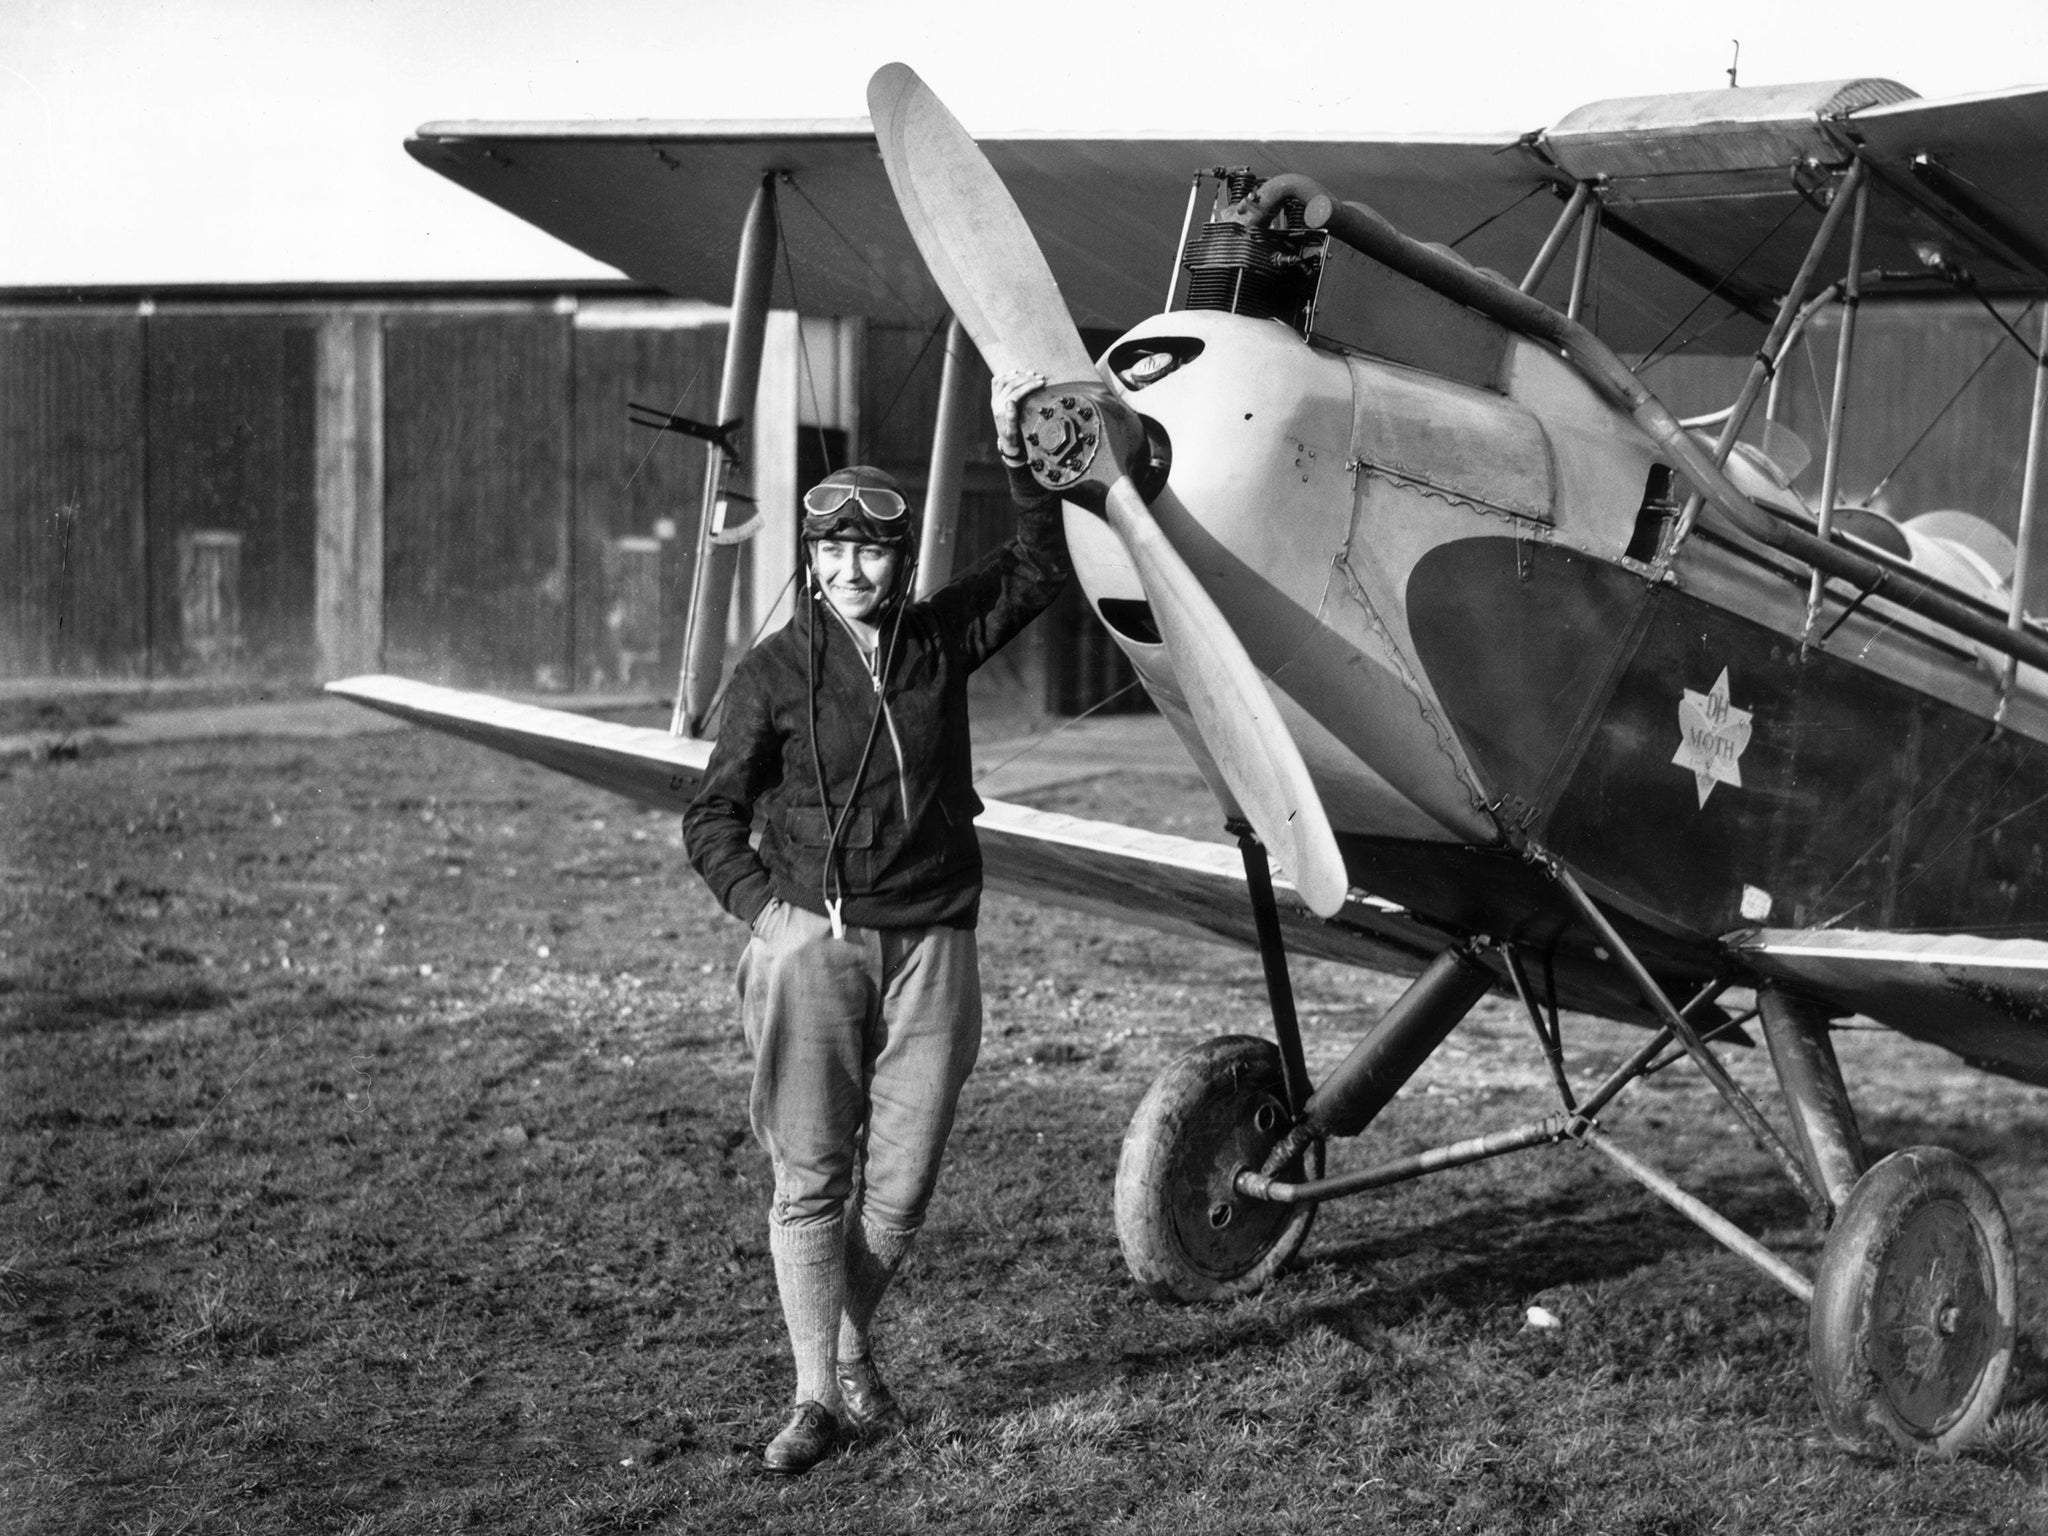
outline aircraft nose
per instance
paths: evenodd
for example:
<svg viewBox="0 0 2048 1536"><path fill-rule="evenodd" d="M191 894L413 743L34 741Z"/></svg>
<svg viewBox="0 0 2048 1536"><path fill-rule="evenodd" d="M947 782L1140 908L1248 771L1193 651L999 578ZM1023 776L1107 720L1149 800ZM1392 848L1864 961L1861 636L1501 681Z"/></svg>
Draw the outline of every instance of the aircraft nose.
<svg viewBox="0 0 2048 1536"><path fill-rule="evenodd" d="M1041 484L1067 495L1069 487L1096 501L1128 553L1186 695L1190 715L1237 807L1316 913L1334 917L1346 900L1350 881L1319 793L1246 648L1209 593L1153 517L1137 471L1150 460L1149 438L1136 411L1103 385L1032 233L1005 187L972 138L912 71L894 63L877 72L869 87L870 110L884 164L910 232L945 297L993 373L1032 372L1051 382L1025 403L1040 415L1031 465Z"/></svg>

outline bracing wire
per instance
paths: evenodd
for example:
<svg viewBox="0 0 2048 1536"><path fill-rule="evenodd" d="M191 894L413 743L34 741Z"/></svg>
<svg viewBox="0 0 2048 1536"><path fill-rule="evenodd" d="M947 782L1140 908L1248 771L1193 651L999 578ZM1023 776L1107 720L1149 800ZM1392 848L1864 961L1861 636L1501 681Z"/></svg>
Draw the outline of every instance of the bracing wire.
<svg viewBox="0 0 2048 1536"><path fill-rule="evenodd" d="M868 432L877 437L893 416L894 411L903 398L911 381L916 375L937 339L944 332L951 317L944 312L929 331L917 354L904 374L890 400Z"/></svg>
<svg viewBox="0 0 2048 1536"><path fill-rule="evenodd" d="M651 440L625 483L625 489L630 490L640 473L650 461L664 434L660 432L650 434ZM671 415L680 414L703 371L701 360L698 367L694 369L669 411Z"/></svg>
<svg viewBox="0 0 2048 1536"><path fill-rule="evenodd" d="M1814 357L1810 342L1810 337L1802 333L1800 340L1801 349L1805 359L1816 413L1816 420L1825 422L1830 414L1828 402L1821 391L1819 366Z"/></svg>
<svg viewBox="0 0 2048 1536"><path fill-rule="evenodd" d="M1996 337L1983 357L1888 470L1879 478L1865 500L1866 505L1872 503L1924 443L2001 350L2009 336L2018 339L2013 327L2006 326L2007 334ZM2019 317L2023 322L2036 306L2037 301L2029 304Z"/></svg>
<svg viewBox="0 0 2048 1536"><path fill-rule="evenodd" d="M904 297L873 262L862 247L837 226L794 177L785 177L785 182L847 248L883 289L908 313L915 314L919 306Z"/></svg>
<svg viewBox="0 0 2048 1536"><path fill-rule="evenodd" d="M773 600L766 604L762 617L749 637L741 654L751 649L759 642L768 622L785 596L789 594L797 578L797 572L792 570ZM707 719L715 715L732 680L732 674L728 673L715 692L705 712Z"/></svg>
<svg viewBox="0 0 2048 1536"><path fill-rule="evenodd" d="M786 183L854 256L876 281L906 312L915 313L918 306L903 296L872 261L865 250L841 229L793 177ZM892 417L908 386L936 338L944 332L950 316L943 310L894 395L869 431L877 435Z"/></svg>
<svg viewBox="0 0 2048 1536"><path fill-rule="evenodd" d="M1039 750L1067 730L1140 686L1139 680L1134 679L1111 693L1087 709L1065 721L1053 730L1030 740L1027 744L999 763L976 774L973 781L978 785L1003 769Z"/></svg>
<svg viewBox="0 0 2048 1536"><path fill-rule="evenodd" d="M786 239L781 243L781 252L791 305L795 318L797 345L800 370L809 394L813 428L817 435L821 462L828 473L835 467L831 461L830 445L822 419L823 413L803 321L804 311L798 295L789 243Z"/></svg>
<svg viewBox="0 0 2048 1536"><path fill-rule="evenodd" d="M1449 248L1456 249L1465 242L1517 208L1534 196L1549 189L1549 182L1538 182L1527 189L1524 193L1482 220L1449 243Z"/></svg>
<svg viewBox="0 0 2048 1536"><path fill-rule="evenodd" d="M2040 358L2033 344L2026 340L2017 329L2000 314L1973 280L1965 284L1971 296L2011 338L2029 358L2039 364ZM2030 303L2027 310L2019 318L2024 319L2034 306Z"/></svg>
<svg viewBox="0 0 2048 1536"><path fill-rule="evenodd" d="M1802 199L1795 199L1782 217L1706 289L1695 302L1644 355L1644 362L1637 368L1638 373L1655 362L1667 343L1683 330L1709 301L1719 296L1726 284L1747 265L1750 260L1779 234L1794 216L1808 208L1808 204Z"/></svg>

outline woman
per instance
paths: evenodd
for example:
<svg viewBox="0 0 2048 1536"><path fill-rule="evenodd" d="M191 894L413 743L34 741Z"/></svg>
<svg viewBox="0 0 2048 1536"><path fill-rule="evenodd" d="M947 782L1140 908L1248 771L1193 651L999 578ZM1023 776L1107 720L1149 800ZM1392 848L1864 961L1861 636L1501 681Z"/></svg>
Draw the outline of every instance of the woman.
<svg viewBox="0 0 2048 1536"><path fill-rule="evenodd" d="M723 907L754 930L737 972L743 1025L756 1062L749 1114L774 1170L769 1244L798 1377L793 1415L763 1452L769 1470L806 1472L849 1430L870 1434L900 1427L904 1416L872 1362L870 1323L924 1219L960 1090L977 1056L982 1015L974 934L981 884L967 710L967 677L1051 602L1070 573L1056 501L1026 473L1018 408L1042 377L1014 372L993 380L992 412L1019 513L1017 532L1004 547L928 599L911 600L918 522L893 479L867 466L834 472L804 496L805 595L793 620L742 659L731 681L706 778L684 821L691 860ZM764 814L758 853L748 838L757 810Z"/></svg>

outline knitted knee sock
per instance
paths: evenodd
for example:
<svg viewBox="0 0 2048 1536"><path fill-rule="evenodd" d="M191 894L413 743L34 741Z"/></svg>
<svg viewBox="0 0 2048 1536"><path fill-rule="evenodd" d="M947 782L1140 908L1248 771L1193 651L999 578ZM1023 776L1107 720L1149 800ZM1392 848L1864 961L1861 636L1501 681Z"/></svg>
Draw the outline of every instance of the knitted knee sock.
<svg viewBox="0 0 2048 1536"><path fill-rule="evenodd" d="M846 1243L846 1284L843 1315L838 1330L838 1357L848 1361L870 1353L870 1324L884 1296L915 1238L915 1232L882 1225L863 1213L858 1220L849 1224Z"/></svg>
<svg viewBox="0 0 2048 1536"><path fill-rule="evenodd" d="M842 1409L834 1368L834 1347L845 1291L845 1223L837 1217L828 1222L789 1227L770 1220L769 1235L779 1294L797 1371L795 1401L814 1401L837 1413Z"/></svg>

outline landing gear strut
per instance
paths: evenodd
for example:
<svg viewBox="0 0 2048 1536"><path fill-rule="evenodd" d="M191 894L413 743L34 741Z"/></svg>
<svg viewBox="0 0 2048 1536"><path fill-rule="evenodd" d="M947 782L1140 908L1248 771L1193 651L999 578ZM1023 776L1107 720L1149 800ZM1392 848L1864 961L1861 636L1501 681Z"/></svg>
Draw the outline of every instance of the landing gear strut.
<svg viewBox="0 0 2048 1536"><path fill-rule="evenodd" d="M1304 1243L1317 1203L1539 1145L1571 1142L1594 1150L1808 1306L1812 1384L1828 1428L1842 1445L1861 1452L1952 1455L1980 1434L1998 1409L2014 1353L2016 1278L2011 1232L1993 1189L1965 1160L1941 1148L1910 1148L1869 1167L1830 1038L1830 1011L1818 1001L1763 986L1756 1009L1729 1017L1715 1006L1732 977L1711 978L1680 1007L1567 869L1532 844L1525 852L1547 866L1601 951L1633 978L1661 1029L1584 1094L1565 1079L1555 995L1540 1009L1517 953L1477 941L1444 949L1319 1087L1310 1092L1264 850L1246 832L1240 838L1279 1044L1237 1035L1208 1042L1174 1061L1143 1100L1126 1139L1115 1188L1118 1235L1133 1276L1161 1299L1208 1300L1250 1293L1276 1274ZM1325 1139L1359 1134L1499 977L1497 957L1529 1012L1552 1068L1563 1112L1371 1166L1323 1176ZM1816 1278L1806 1274L1611 1138L1597 1117L1628 1084L1689 1058L1804 1199L1827 1236ZM1713 1043L1760 1013L1792 1135L1783 1136L1714 1054Z"/></svg>
<svg viewBox="0 0 2048 1536"><path fill-rule="evenodd" d="M1244 1294L1262 1285L1300 1248L1322 1194L1349 1192L1322 1178L1325 1138L1358 1133L1377 1114L1496 979L1471 950L1456 947L1438 956L1319 1089L1310 1094L1265 851L1246 828L1239 831L1278 1045L1236 1036L1209 1042L1177 1058L1146 1094L1126 1135L1115 1191L1119 1240L1134 1277L1157 1297L1194 1301ZM1558 1126L1546 1125L1539 1139L1554 1139Z"/></svg>
<svg viewBox="0 0 2048 1536"><path fill-rule="evenodd" d="M1261 1288L1299 1251L1313 1222L1314 1203L1278 1204L1240 1193L1235 1184L1241 1172L1263 1168L1299 1118L1309 1087L1267 857L1248 825L1232 823L1244 862L1277 1044L1237 1035L1208 1041L1177 1058L1147 1091L1126 1132L1115 1187L1115 1213L1120 1245L1133 1278L1158 1299L1201 1301L1246 1294ZM1278 1163L1292 1177L1320 1178L1325 1163L1320 1141L1279 1154Z"/></svg>

